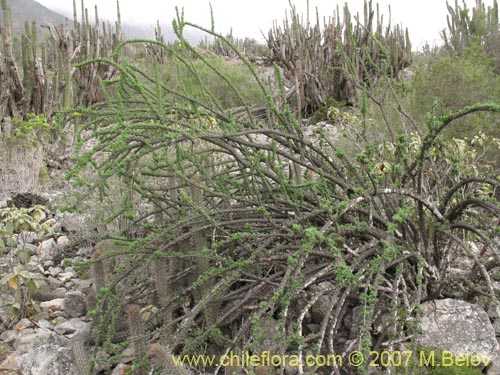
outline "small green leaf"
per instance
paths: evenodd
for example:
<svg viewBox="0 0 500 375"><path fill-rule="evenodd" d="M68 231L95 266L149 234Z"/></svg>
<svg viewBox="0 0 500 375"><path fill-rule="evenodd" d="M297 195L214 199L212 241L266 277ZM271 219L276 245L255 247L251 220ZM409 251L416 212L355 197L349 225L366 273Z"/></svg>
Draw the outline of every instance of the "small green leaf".
<svg viewBox="0 0 500 375"><path fill-rule="evenodd" d="M38 287L36 282L32 279L32 280L27 281L26 285L29 293L33 293L37 291Z"/></svg>
<svg viewBox="0 0 500 375"><path fill-rule="evenodd" d="M21 264L25 265L29 263L31 256L28 250L24 249L22 249L17 252L17 254L18 258Z"/></svg>
<svg viewBox="0 0 500 375"><path fill-rule="evenodd" d="M6 284L14 275L15 277L15 274L11 272L5 275L4 276L0 281L1 284Z"/></svg>
<svg viewBox="0 0 500 375"><path fill-rule="evenodd" d="M5 230L8 235L10 235L14 234L14 224L10 221L5 224Z"/></svg>
<svg viewBox="0 0 500 375"><path fill-rule="evenodd" d="M25 270L18 272L18 275L22 277L22 278L27 280L32 278L33 274L30 272L26 270Z"/></svg>

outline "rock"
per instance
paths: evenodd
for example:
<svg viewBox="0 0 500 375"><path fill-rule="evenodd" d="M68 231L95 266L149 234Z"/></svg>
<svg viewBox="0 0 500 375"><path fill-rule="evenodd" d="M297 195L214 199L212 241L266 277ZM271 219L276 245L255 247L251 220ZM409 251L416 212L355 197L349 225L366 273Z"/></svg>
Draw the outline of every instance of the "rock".
<svg viewBox="0 0 500 375"><path fill-rule="evenodd" d="M488 375L500 375L500 357L498 356L492 360L490 364L487 368L485 374Z"/></svg>
<svg viewBox="0 0 500 375"><path fill-rule="evenodd" d="M25 353L30 350L32 346L52 345L65 347L68 341L67 339L52 332L47 330L37 329L26 329L18 332L18 336L16 340L13 345L15 350L18 355Z"/></svg>
<svg viewBox="0 0 500 375"><path fill-rule="evenodd" d="M59 220L61 226L61 230L66 232L70 232L84 234L90 232L87 223L91 220L84 215L75 213L64 212Z"/></svg>
<svg viewBox="0 0 500 375"><path fill-rule="evenodd" d="M49 260L50 260L60 254L60 252L57 246L56 241L52 238L49 239L44 241L39 245L39 246L36 253L42 263L43 262Z"/></svg>
<svg viewBox="0 0 500 375"><path fill-rule="evenodd" d="M32 244L36 241L38 240L38 235L36 232L32 231L23 231L21 235L19 235L18 240L18 242L20 245L25 247ZM34 253L33 251L32 254Z"/></svg>
<svg viewBox="0 0 500 375"><path fill-rule="evenodd" d="M500 316L500 305L496 305L494 306L490 306L487 311L489 317L492 318L499 318Z"/></svg>
<svg viewBox="0 0 500 375"><path fill-rule="evenodd" d="M54 327L53 326L48 320L44 319L38 321L38 326L39 324L40 328L46 329L53 330Z"/></svg>
<svg viewBox="0 0 500 375"><path fill-rule="evenodd" d="M499 349L499 345L495 337L495 332L486 312L481 307L459 300L449 299L426 302L421 305L422 310L418 328L424 332L417 337L417 344L420 346L434 348L438 350L449 351L453 352L455 356L460 355L477 355L486 360L490 355L493 359L498 353ZM484 360L481 367L484 367Z"/></svg>
<svg viewBox="0 0 500 375"><path fill-rule="evenodd" d="M72 318L72 319L59 323L54 327L54 331L59 334L61 335L66 334L70 334L79 331L83 331L87 329L88 324L80 319L76 318Z"/></svg>
<svg viewBox="0 0 500 375"><path fill-rule="evenodd" d="M57 244L58 249L62 250L70 245L71 242L67 236L61 236L57 238L56 246Z"/></svg>
<svg viewBox="0 0 500 375"><path fill-rule="evenodd" d="M64 310L64 299L62 298L58 298L48 301L44 301L40 303L40 307L43 309L60 310Z"/></svg>
<svg viewBox="0 0 500 375"><path fill-rule="evenodd" d="M318 284L316 287L318 290L318 292L323 292L323 293L312 306L310 310L312 317L312 323L317 324L322 324L325 315L329 313L329 310L331 306L332 299L331 294L329 291L334 289L334 285L329 281L325 281Z"/></svg>
<svg viewBox="0 0 500 375"><path fill-rule="evenodd" d="M64 283L60 280L52 276L50 276L47 278L48 284L49 282L50 289L56 289L60 288L63 284Z"/></svg>
<svg viewBox="0 0 500 375"><path fill-rule="evenodd" d="M26 266L26 269L31 272L40 272L42 275L44 272L44 270L42 265L40 264L39 259L37 255L33 255L30 260Z"/></svg>
<svg viewBox="0 0 500 375"><path fill-rule="evenodd" d="M497 337L500 336L500 319L498 318L494 318L492 324L495 331L495 333Z"/></svg>
<svg viewBox="0 0 500 375"><path fill-rule="evenodd" d="M0 293L0 322L6 322L9 318L11 314L10 315L9 303L12 299L13 297L12 296L8 294Z"/></svg>
<svg viewBox="0 0 500 375"><path fill-rule="evenodd" d="M134 362L135 356L134 352L135 354L133 343L132 343L123 350L120 355L120 359L122 363L127 364Z"/></svg>
<svg viewBox="0 0 500 375"><path fill-rule="evenodd" d="M62 268L58 266L54 267L49 267L48 272L51 276L55 277L61 273L64 272Z"/></svg>
<svg viewBox="0 0 500 375"><path fill-rule="evenodd" d="M13 343L17 339L18 335L16 330L12 329L13 330L8 330L3 332L0 336L0 340L5 343L9 344Z"/></svg>
<svg viewBox="0 0 500 375"><path fill-rule="evenodd" d="M85 290L87 290L92 287L93 283L92 280L88 279L84 280L79 279L75 279L71 281L74 283L75 289L76 289L83 292Z"/></svg>
<svg viewBox="0 0 500 375"><path fill-rule="evenodd" d="M18 345L15 353L16 361L21 372L26 375L65 375L74 373L74 367L71 350L65 347L68 341L50 331L38 331L24 336L23 336Z"/></svg>
<svg viewBox="0 0 500 375"><path fill-rule="evenodd" d="M34 326L33 322L26 318L22 318L15 326L15 328L18 330L23 330L27 328L31 328Z"/></svg>
<svg viewBox="0 0 500 375"><path fill-rule="evenodd" d="M57 277L63 284L69 281L76 276L75 275L75 274L71 272L63 272L59 274L58 275Z"/></svg>
<svg viewBox="0 0 500 375"><path fill-rule="evenodd" d="M86 298L85 294L80 291L71 291L67 292L64 298L64 310L70 317L75 318L80 317L85 315L87 311L87 305Z"/></svg>
<svg viewBox="0 0 500 375"><path fill-rule="evenodd" d="M111 374L112 375L125 375L133 368L129 365L127 365L123 363L120 363L114 368Z"/></svg>
<svg viewBox="0 0 500 375"><path fill-rule="evenodd" d="M9 355L0 365L0 373L3 375L18 375L20 374L18 366L14 355Z"/></svg>
<svg viewBox="0 0 500 375"><path fill-rule="evenodd" d="M68 291L67 289L60 287L58 288L57 288L52 291L52 295L56 298L65 298L65 296Z"/></svg>
<svg viewBox="0 0 500 375"><path fill-rule="evenodd" d="M81 256L86 257L86 258L91 256L93 251L93 247L89 246L90 247L85 247L79 248L76 254L77 255Z"/></svg>

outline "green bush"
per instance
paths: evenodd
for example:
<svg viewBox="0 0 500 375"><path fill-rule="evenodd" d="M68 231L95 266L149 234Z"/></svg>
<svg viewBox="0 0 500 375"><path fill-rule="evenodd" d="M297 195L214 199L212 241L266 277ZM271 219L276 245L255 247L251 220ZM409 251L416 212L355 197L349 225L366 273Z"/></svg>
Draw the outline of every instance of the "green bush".
<svg viewBox="0 0 500 375"><path fill-rule="evenodd" d="M100 309L95 326L109 326L109 339L115 328L110 320L126 309L125 301L140 301L161 311L159 333L175 354L226 353L228 348L253 349L264 343L270 352L293 353L348 350L334 340L353 306L360 306L361 323L356 339L364 350L378 350L382 342L403 342L416 331L412 318L423 300L439 298L447 293L449 260L463 255L471 259L474 285L469 285L470 275L458 281L467 295L489 296L492 302L497 300L486 258L475 256L469 241L493 253L495 218L500 209L491 191L500 188L500 181L476 173L477 156L464 142L443 142L442 133L468 115L485 112L500 113L500 104L485 103L441 115L433 107L420 109L431 114L419 123L421 135L405 127L398 133L386 116L381 116L392 139L380 146L363 131L372 122L372 133L384 133L364 105L359 116L331 107L326 115L344 127L355 153L345 153L345 144L320 130L316 141L305 136L299 119L285 103L275 103L264 89L269 120L264 123L251 117L242 121L221 106L227 91L217 94L219 79L239 101L249 90L245 85L238 96L230 69L223 69L187 45L188 55L166 46L167 52L176 58L171 77L162 77L158 64L153 78L128 61L117 65L121 72L107 101L85 110L81 133L95 145L83 151L71 176L84 178L95 193L124 196L113 219L123 218L125 224L108 237L128 244L125 250L97 259L94 264L114 262L106 286L100 294ZM398 102L398 91L410 97L411 92L403 85L395 88L388 76L381 83L393 97L375 98L376 91L365 93L379 103L380 112ZM310 326L312 315L308 313L322 295L332 302L321 318L323 330L315 332ZM261 329L264 319L280 329L270 337ZM193 26L180 17L173 23L180 39L184 26ZM242 59L249 73L260 81L249 61ZM103 212L112 212L112 199L101 204ZM124 194L115 194L118 181ZM462 146L463 154L453 151ZM198 371L208 372L202 364Z"/></svg>
<svg viewBox="0 0 500 375"><path fill-rule="evenodd" d="M480 102L487 102L494 101L500 96L500 77L495 75L493 61L484 55L481 47L470 48L463 56L443 56L430 59L429 63L417 69L413 82L413 90L410 111L415 118L425 124L425 114L436 100L438 104L438 110L443 114ZM472 137L480 131L496 136L500 134L491 114L476 114L465 119L461 120L453 130L453 135L458 135L462 137Z"/></svg>
<svg viewBox="0 0 500 375"><path fill-rule="evenodd" d="M262 92L254 78L247 69L243 66L239 60L225 60L224 58L215 56L204 56L204 58L198 58L190 61L189 68L185 65L179 63L176 59L172 58L166 61L161 67L161 74L162 78L170 88L176 91L182 92L187 96L207 104L214 99L225 109L242 106L246 104L255 105L263 104L265 99ZM227 78L227 81L222 79L218 72ZM231 89L230 85L234 87L235 91ZM238 97L237 91L242 95Z"/></svg>

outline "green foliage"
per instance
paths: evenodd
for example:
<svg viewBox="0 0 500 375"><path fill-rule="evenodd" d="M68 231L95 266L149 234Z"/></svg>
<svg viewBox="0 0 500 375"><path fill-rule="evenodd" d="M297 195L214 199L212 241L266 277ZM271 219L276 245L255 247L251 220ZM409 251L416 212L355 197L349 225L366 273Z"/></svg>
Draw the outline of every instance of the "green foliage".
<svg viewBox="0 0 500 375"><path fill-rule="evenodd" d="M44 279L42 275L31 272L25 269L27 262L20 265L14 267L12 271L4 275L0 282L2 284L7 285L14 290L18 290L21 286L25 286L30 293L34 293L42 287ZM29 260L29 257L25 259Z"/></svg>
<svg viewBox="0 0 500 375"><path fill-rule="evenodd" d="M43 141L45 137L50 131L50 126L47 122L46 118L42 115L28 114L26 121L13 119L14 128L12 135L5 136L5 140L9 143L13 143L17 146L21 145L25 147L32 146L37 147L41 141Z"/></svg>
<svg viewBox="0 0 500 375"><path fill-rule="evenodd" d="M255 79L239 60L235 58L228 60L218 56L212 56L207 54L193 60L187 65L181 64L177 59L173 58L167 59L164 64L160 66L162 81L175 91L181 92L188 97L195 99L205 104L209 104L208 100L216 100L222 108L226 109L238 107L246 104L255 105L263 104L264 100L264 96ZM220 78L221 73L227 78L227 81ZM228 83L233 86L235 90L231 89ZM181 56L186 52L180 51ZM241 92L241 96L236 94Z"/></svg>
<svg viewBox="0 0 500 375"><path fill-rule="evenodd" d="M409 110L418 119L422 119L422 115L418 116L424 108L429 108L436 99L439 104L439 110L443 115L446 111L455 110L479 102L485 102L494 100L500 96L500 78L493 71L493 66L481 52L477 50L470 50L462 56L448 56L438 57L427 66L424 66L417 70L413 83L412 106ZM491 116L479 114L469 117L460 123L458 128L454 128L454 133L466 137L473 137L479 130L498 137L500 133Z"/></svg>
<svg viewBox="0 0 500 375"><path fill-rule="evenodd" d="M441 34L445 44L445 49L452 54L462 54L466 49L475 45L483 45L489 36L493 33L498 32L499 21L498 10L498 4L496 0L493 0L493 5L487 8L482 0L477 1L471 12L464 0L462 6L458 5L458 0L455 0L454 8L447 3L448 13L447 19L448 27L448 31L444 30Z"/></svg>
<svg viewBox="0 0 500 375"><path fill-rule="evenodd" d="M0 223L0 239L4 239L6 243L10 243L10 236L17 234L21 235L26 231L33 231L37 233L38 239L43 239L47 236L55 236L55 231L52 225L54 224L54 220L46 218L48 211L46 207L40 205L36 205L28 208L9 207L0 209L0 217L2 220Z"/></svg>
<svg viewBox="0 0 500 375"><path fill-rule="evenodd" d="M424 299L440 298L447 293L449 260L468 256L480 285L469 286L470 276L458 281L464 290L497 299L485 261L471 250L470 240L494 255L495 218L500 208L495 192L500 186L493 169L490 176L477 167L482 155L474 147L484 147L492 140L479 135L470 142L460 138L449 141L442 135L464 117L482 113L500 113L499 103L476 104L451 111L440 111L433 102L425 119L417 124L398 106L399 115L415 126L411 129L403 122L397 129L386 114L383 103L398 103L397 91L389 74L379 86L364 86L366 99L372 99L382 114L382 124L370 119L367 107L359 115L330 107L328 117L346 128L341 142L320 131L317 142L305 137L300 120L285 101L275 102L250 63L223 36L189 23L179 13L174 25L182 47L153 42L176 61L176 69L190 71L199 91L190 89L191 83L174 87L163 83L159 65L153 77L131 62L99 59L78 65L109 64L121 72L118 79L109 83L108 101L84 110L80 144L87 146L71 176L81 172L90 189L105 197L114 193L115 182L121 183L120 208L109 220L127 219L111 236L130 244L106 257L106 265L100 263L100 254L95 254L94 271L97 276L110 270L105 286L99 289L100 309L96 310L97 327L106 327L112 335L114 316L126 307L119 302L143 300L156 293L151 302L164 311L160 334L174 351L191 354L212 350L220 354L230 347L246 348L256 343L253 338L265 340L265 331L257 323L267 318L280 328L279 339L273 340L283 354L311 349L336 351L334 339L353 304L361 307L362 325L356 338L365 351L375 350L377 343L403 341L417 329L410 318ZM182 33L186 26L196 27L223 41L234 51L261 91L268 120L259 122L229 72L188 44ZM225 105L215 89L203 83L203 69L209 69L244 106L247 117L239 117ZM322 295L327 300L320 330L305 340L304 330L309 328L310 310ZM113 55L117 60L127 42L116 49ZM380 143L384 130L391 138ZM375 96L384 84L383 97ZM373 123L369 134L366 123ZM380 322L380 316L392 316Z"/></svg>

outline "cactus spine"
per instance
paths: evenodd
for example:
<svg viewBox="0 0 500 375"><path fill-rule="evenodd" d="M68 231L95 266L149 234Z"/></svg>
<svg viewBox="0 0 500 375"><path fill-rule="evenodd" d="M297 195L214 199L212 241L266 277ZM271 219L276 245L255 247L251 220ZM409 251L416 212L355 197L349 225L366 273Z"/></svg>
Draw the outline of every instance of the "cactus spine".
<svg viewBox="0 0 500 375"><path fill-rule="evenodd" d="M164 347L157 343L155 343L150 346L149 353L150 356L154 362L155 366L155 370L161 370L160 374L165 375L189 375L191 374L187 369L182 366L176 366L172 358L172 354L167 351Z"/></svg>
<svg viewBox="0 0 500 375"><path fill-rule="evenodd" d="M144 336L145 331L142 319L140 308L138 305L130 305L127 310L127 314L129 330L129 334L133 340L134 348L135 355L137 359L143 359L146 353L146 346ZM140 375L144 374L145 372L141 365L138 366L140 367L136 369L135 374Z"/></svg>
<svg viewBox="0 0 500 375"><path fill-rule="evenodd" d="M96 250L93 255L93 259L92 268L93 270L94 284L97 295L101 289L105 286L106 282L106 268L105 263L103 258L102 260L102 253L100 250Z"/></svg>

